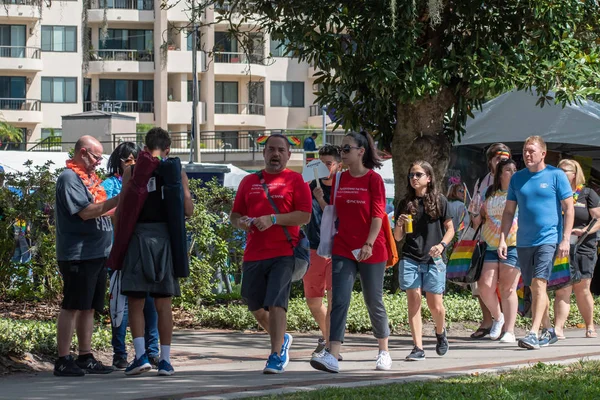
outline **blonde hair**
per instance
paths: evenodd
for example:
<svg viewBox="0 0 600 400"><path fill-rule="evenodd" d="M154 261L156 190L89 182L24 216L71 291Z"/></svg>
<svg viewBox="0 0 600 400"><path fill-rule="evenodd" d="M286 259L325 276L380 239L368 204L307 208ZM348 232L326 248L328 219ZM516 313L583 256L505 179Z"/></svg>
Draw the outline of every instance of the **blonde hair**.
<svg viewBox="0 0 600 400"><path fill-rule="evenodd" d="M525 140L524 147L528 145L528 144L535 143L539 145L541 149L545 152L547 151L547 147L545 142L541 136L533 135L535 136L530 136Z"/></svg>
<svg viewBox="0 0 600 400"><path fill-rule="evenodd" d="M580 164L576 160L570 159L563 159L558 163L558 168L562 168L564 166L571 167L569 168L575 172L575 185L577 186L585 184L586 179Z"/></svg>

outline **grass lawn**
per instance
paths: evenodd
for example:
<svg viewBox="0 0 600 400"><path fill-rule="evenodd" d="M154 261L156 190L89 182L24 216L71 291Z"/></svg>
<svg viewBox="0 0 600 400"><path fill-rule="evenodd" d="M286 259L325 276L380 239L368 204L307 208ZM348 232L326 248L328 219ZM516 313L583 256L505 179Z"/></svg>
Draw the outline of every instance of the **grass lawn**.
<svg viewBox="0 0 600 400"><path fill-rule="evenodd" d="M277 396L261 397L261 399L344 399L417 399L440 400L479 399L510 400L559 399L600 399L600 361L588 361L565 366L540 363L530 368L517 370L501 374L486 374L424 382L415 382L364 387L353 389L335 388Z"/></svg>

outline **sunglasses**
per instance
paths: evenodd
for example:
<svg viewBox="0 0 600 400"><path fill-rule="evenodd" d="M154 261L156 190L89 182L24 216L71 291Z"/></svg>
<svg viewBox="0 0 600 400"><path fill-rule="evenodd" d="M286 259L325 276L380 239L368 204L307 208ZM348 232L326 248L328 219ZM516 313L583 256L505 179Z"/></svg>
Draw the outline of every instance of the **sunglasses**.
<svg viewBox="0 0 600 400"><path fill-rule="evenodd" d="M408 176L409 179L413 179L415 176L417 179L421 179L424 176L426 176L426 173L418 172L414 173L409 173Z"/></svg>
<svg viewBox="0 0 600 400"><path fill-rule="evenodd" d="M341 149L343 153L348 154L353 149L360 149L361 147L352 146L348 145L346 145L341 148Z"/></svg>
<svg viewBox="0 0 600 400"><path fill-rule="evenodd" d="M91 155L94 159L95 161L99 161L102 157L102 155L99 156L95 154L88 149L86 149L87 153Z"/></svg>

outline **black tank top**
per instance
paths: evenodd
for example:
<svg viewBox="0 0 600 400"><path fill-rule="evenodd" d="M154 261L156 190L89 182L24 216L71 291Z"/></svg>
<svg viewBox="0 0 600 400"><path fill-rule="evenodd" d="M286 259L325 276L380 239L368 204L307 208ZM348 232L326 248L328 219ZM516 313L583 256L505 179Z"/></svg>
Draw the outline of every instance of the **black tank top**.
<svg viewBox="0 0 600 400"><path fill-rule="evenodd" d="M163 185L162 178L155 172L153 175L156 181L156 190L148 193L148 196L143 206L138 219L138 223L150 223L167 222L167 215L165 202L162 195L162 189Z"/></svg>

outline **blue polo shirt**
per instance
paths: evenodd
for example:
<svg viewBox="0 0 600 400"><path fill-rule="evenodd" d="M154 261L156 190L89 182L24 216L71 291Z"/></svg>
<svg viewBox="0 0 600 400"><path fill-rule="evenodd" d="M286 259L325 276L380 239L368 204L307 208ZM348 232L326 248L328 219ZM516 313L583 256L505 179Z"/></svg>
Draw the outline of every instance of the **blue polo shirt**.
<svg viewBox="0 0 600 400"><path fill-rule="evenodd" d="M541 171L533 173L526 169L519 171L512 176L508 189L507 200L516 201L519 208L519 227L517 233L517 247L533 247L545 244L558 244L562 236L562 226L563 222L561 201L573 196L572 189L565 173L559 169L551 166L547 166Z"/></svg>

